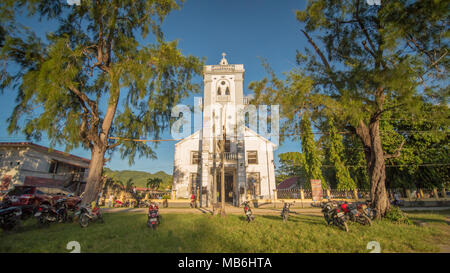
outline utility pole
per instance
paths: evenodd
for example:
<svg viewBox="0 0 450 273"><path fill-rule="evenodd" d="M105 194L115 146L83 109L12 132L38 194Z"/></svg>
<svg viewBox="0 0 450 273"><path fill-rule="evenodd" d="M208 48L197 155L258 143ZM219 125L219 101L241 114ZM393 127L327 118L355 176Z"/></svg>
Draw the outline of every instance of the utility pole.
<svg viewBox="0 0 450 273"><path fill-rule="evenodd" d="M221 160L222 164L221 175L221 216L225 216L226 215L225 212L225 164L224 166L225 160L225 151L226 131L226 127L224 124L223 129L223 139L221 142Z"/></svg>

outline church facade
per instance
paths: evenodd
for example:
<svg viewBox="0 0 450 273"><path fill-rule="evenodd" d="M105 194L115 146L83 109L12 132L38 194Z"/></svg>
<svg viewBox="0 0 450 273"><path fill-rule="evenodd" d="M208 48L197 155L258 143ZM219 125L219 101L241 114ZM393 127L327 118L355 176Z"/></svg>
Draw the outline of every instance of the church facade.
<svg viewBox="0 0 450 273"><path fill-rule="evenodd" d="M176 198L190 198L194 193L198 198L201 206L210 206L215 198L220 201L222 170L220 142L225 137L224 161L225 201L238 207L244 200L265 199L273 199L275 187L275 174L273 153L277 145L255 132L257 128L250 126L245 126L245 113L249 111L248 99L243 95L244 68L242 64L229 64L223 53L223 57L218 65L206 65L203 72L204 82L204 95L201 101L202 119L202 128L175 144L173 180L173 188Z"/></svg>

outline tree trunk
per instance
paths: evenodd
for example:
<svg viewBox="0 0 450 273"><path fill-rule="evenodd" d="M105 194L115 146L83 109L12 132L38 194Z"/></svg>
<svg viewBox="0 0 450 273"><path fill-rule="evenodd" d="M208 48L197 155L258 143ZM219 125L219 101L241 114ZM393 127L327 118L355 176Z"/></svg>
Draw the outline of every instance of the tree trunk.
<svg viewBox="0 0 450 273"><path fill-rule="evenodd" d="M377 217L378 219L386 214L386 212L390 209L390 205L386 189L386 169L384 156L384 152L382 146L380 134L379 124L379 120L375 120L377 121L371 123L369 127L369 131L371 140L371 163L369 168L369 172L371 184L371 196L372 204L373 208L377 210Z"/></svg>
<svg viewBox="0 0 450 273"><path fill-rule="evenodd" d="M98 195L99 184L101 183L101 178L104 162L104 157L106 149L100 147L94 146L91 152L91 160L89 166L89 172L83 198L83 204L88 204L93 201L95 201Z"/></svg>
<svg viewBox="0 0 450 273"><path fill-rule="evenodd" d="M379 119L372 119L368 129L362 121L356 129L356 132L362 141L364 146L366 162L371 186L371 195L372 206L377 212L377 217L378 219L385 215L390 208L390 205L386 190L386 174L384 154L381 141L379 123Z"/></svg>

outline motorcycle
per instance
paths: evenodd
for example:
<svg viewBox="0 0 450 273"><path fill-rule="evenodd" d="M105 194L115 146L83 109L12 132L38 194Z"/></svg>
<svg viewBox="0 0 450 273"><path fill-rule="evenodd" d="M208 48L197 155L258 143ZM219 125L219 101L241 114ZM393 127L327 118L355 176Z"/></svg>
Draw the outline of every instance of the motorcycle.
<svg viewBox="0 0 450 273"><path fill-rule="evenodd" d="M322 212L326 221L328 225L334 225L338 227L347 232L348 232L348 227L347 222L346 224L347 219L344 212L336 203L332 202L321 203L322 211Z"/></svg>
<svg viewBox="0 0 450 273"><path fill-rule="evenodd" d="M104 223L103 217L100 209L96 204L92 204L89 206L83 205L79 207L79 208L75 214L76 217L78 217L80 226L84 228L88 226L90 221L94 222L99 221L100 223Z"/></svg>
<svg viewBox="0 0 450 273"><path fill-rule="evenodd" d="M150 204L148 212L148 218L147 225L149 228L156 229L161 222L161 217L159 214L159 209L158 205L153 203L154 204Z"/></svg>
<svg viewBox="0 0 450 273"><path fill-rule="evenodd" d="M370 207L370 202L367 201L367 202L360 204L359 203L357 207L358 211L359 211L367 216L370 220L374 220L376 217L376 210Z"/></svg>
<svg viewBox="0 0 450 273"><path fill-rule="evenodd" d="M288 219L290 210L290 206L294 204L295 202L295 201L292 203L288 203L283 201L284 205L281 213L281 216L284 222L286 222Z"/></svg>
<svg viewBox="0 0 450 273"><path fill-rule="evenodd" d="M9 208L0 209L0 228L5 231L8 231L16 229L19 227L21 223L21 219L22 211L20 208L16 207L7 207Z"/></svg>
<svg viewBox="0 0 450 273"><path fill-rule="evenodd" d="M369 217L365 214L358 210L358 206L353 204L344 203L340 205L340 207L344 212L346 216L350 221L359 223L363 225L367 225L371 226L371 221Z"/></svg>
<svg viewBox="0 0 450 273"><path fill-rule="evenodd" d="M252 211L249 205L249 201L245 201L243 204L244 206L244 210L246 217L247 222L255 221L254 220L254 214L253 216Z"/></svg>
<svg viewBox="0 0 450 273"><path fill-rule="evenodd" d="M34 215L35 218L37 218L37 222L38 226L43 227L48 227L49 223L52 222L64 222L66 218L67 214L65 208L63 207L59 207L58 210L54 207L48 204L41 204Z"/></svg>

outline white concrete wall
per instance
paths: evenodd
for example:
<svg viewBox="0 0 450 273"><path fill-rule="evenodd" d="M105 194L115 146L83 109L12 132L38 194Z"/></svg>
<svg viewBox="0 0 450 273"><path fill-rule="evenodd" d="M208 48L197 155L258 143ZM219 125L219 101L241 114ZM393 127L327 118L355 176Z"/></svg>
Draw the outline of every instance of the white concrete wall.
<svg viewBox="0 0 450 273"><path fill-rule="evenodd" d="M189 198L189 191L188 187L191 173L197 173L199 169L199 164L191 164L191 151L199 151L199 133L197 132L192 135L186 139L180 142L175 145L174 163L173 182L173 189L176 190L176 198Z"/></svg>

